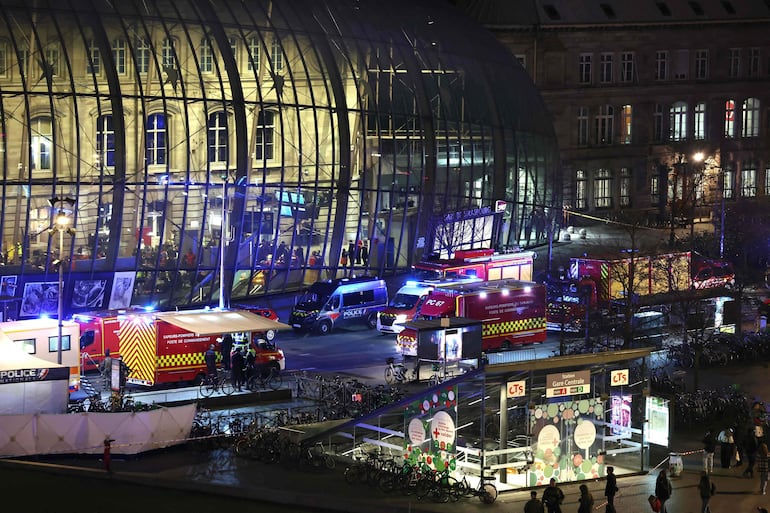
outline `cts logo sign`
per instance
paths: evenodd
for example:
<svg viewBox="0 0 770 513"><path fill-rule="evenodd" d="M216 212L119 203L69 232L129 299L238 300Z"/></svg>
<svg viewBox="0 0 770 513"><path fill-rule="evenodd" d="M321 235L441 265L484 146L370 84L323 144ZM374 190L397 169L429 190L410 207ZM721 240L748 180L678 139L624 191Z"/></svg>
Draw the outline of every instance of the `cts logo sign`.
<svg viewBox="0 0 770 513"><path fill-rule="evenodd" d="M629 383L629 371L630 370L626 369L611 371L611 386L615 386L628 385Z"/></svg>
<svg viewBox="0 0 770 513"><path fill-rule="evenodd" d="M523 397L526 393L526 381L507 382L507 398L518 397Z"/></svg>

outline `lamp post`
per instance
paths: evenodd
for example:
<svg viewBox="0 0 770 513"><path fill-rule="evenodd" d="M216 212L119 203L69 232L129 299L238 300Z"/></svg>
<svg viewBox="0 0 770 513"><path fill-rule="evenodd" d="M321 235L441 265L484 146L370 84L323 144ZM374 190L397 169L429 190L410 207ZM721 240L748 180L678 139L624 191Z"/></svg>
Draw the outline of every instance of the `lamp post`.
<svg viewBox="0 0 770 513"><path fill-rule="evenodd" d="M70 226L71 218L65 212L61 205L54 224L49 233L58 232L59 238L58 273L58 331L57 354L57 363L62 364L63 315L64 285L64 233L75 236L75 230ZM75 205L75 200L70 198L62 198L54 197L49 200L50 205L54 207L58 204L64 204L69 205L71 209Z"/></svg>

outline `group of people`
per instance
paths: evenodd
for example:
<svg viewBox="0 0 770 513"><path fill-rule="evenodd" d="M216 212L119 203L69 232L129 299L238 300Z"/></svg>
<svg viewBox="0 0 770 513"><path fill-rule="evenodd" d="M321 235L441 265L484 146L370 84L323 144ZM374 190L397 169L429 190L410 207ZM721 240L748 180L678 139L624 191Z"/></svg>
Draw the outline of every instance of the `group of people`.
<svg viewBox="0 0 770 513"><path fill-rule="evenodd" d="M234 339L229 333L223 337L220 348L222 362L222 366L225 372L229 373L233 386L236 391L241 391L247 380L251 375L259 370L256 363L256 354L254 350L248 350L244 347L234 347ZM208 350L205 352L204 359L207 369L207 373L211 376L217 376L217 355L214 344L211 344Z"/></svg>
<svg viewBox="0 0 770 513"><path fill-rule="evenodd" d="M549 485L543 492L542 499L538 499L537 494L534 490L530 492L530 500L525 504L524 513L562 513L561 506L565 498L563 491L558 487L555 478L550 478ZM618 491L617 481L613 466L608 466L604 494L607 501L606 513L614 513L615 509L614 504L614 498ZM581 484L579 488L580 492L578 513L593 513L594 509L594 499L586 484Z"/></svg>
<svg viewBox="0 0 770 513"><path fill-rule="evenodd" d="M702 441L703 445L703 472L707 475L713 473L714 457L718 445L720 454L720 466L724 469L746 466L741 474L744 478L753 478L756 472L759 477L759 492L765 496L770 472L770 451L764 437L758 436L757 426L750 426L738 436L733 427L725 427L716 437L711 430L707 431Z"/></svg>

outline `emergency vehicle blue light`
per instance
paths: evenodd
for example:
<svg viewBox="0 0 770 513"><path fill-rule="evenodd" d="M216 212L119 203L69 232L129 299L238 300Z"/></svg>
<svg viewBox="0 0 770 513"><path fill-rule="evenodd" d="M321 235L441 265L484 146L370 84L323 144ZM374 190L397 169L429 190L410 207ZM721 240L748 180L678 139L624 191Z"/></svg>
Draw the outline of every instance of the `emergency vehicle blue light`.
<svg viewBox="0 0 770 513"><path fill-rule="evenodd" d="M406 281L405 284L407 286L415 286L419 283L417 281L409 280L410 281Z"/></svg>
<svg viewBox="0 0 770 513"><path fill-rule="evenodd" d="M151 312L155 310L155 307L150 305L143 307L143 310L147 312Z"/></svg>
<svg viewBox="0 0 770 513"><path fill-rule="evenodd" d="M50 319L51 317L47 314L41 314L39 317L39 319Z"/></svg>

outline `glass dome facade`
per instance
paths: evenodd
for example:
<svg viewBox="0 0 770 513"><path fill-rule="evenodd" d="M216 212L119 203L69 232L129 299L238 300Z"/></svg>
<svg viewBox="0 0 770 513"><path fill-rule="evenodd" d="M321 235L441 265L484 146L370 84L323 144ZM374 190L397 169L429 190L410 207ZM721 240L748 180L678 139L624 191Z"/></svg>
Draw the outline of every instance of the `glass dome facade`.
<svg viewBox="0 0 770 513"><path fill-rule="evenodd" d="M448 254L457 249L482 248L512 249L544 242L552 213L560 206L561 180L556 142L549 116L527 74L493 37L441 1L318 0L140 1L68 0L61 2L0 0L0 163L2 174L2 297L21 318L55 312L61 264L66 312L151 304L164 307L225 303L287 291L346 272L385 275L405 269L428 252ZM352 250L347 272L340 262Z"/></svg>

